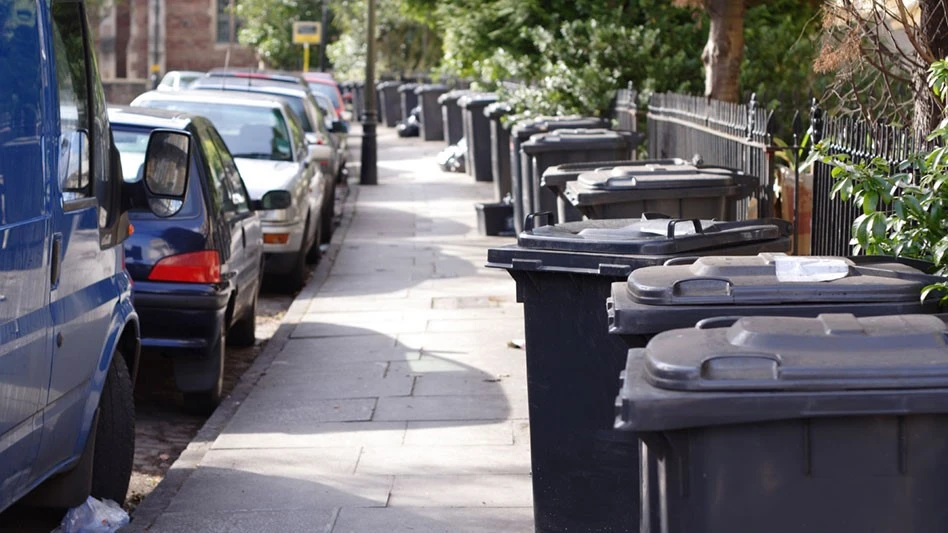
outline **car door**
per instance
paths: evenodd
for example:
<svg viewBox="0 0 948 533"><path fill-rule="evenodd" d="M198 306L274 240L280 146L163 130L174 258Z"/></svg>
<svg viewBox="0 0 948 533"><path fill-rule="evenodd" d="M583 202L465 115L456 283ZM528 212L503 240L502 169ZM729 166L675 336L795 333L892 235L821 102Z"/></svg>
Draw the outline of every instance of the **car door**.
<svg viewBox="0 0 948 533"><path fill-rule="evenodd" d="M239 311L252 304L260 282L263 251L262 237L263 233L259 218L250 208L250 199L235 163L224 141L213 128L209 128L210 137L217 146L217 153L221 160L223 182L230 197L230 203L233 207L232 219L239 225L241 239L240 254L232 259L238 271L238 294L240 302ZM239 317L241 313L237 312L234 317Z"/></svg>
<svg viewBox="0 0 948 533"><path fill-rule="evenodd" d="M79 447L92 377L99 367L107 337L111 329L112 313L123 288L120 284L126 279L118 275L124 268L122 248L111 241L111 235L99 231L112 222L108 208L114 188L108 163L111 140L102 92L96 86L90 36L86 35L86 16L82 3L70 1L52 2L53 46L56 57L56 83L52 85L59 94L59 115L61 126L61 151L54 188L63 200L53 204L50 253L50 307L52 323L52 361L44 423L43 446L34 466L34 473L46 472L74 454Z"/></svg>
<svg viewBox="0 0 948 533"><path fill-rule="evenodd" d="M0 77L0 509L5 507L29 481L31 468L37 454L42 431L40 411L45 404L50 369L49 258L50 241L48 235L51 207L47 193L50 183L44 162L40 125L45 114L43 92L35 90L52 74L42 71L39 28L34 17L33 27L22 27L8 47L0 48L0 65L8 65L17 75Z"/></svg>

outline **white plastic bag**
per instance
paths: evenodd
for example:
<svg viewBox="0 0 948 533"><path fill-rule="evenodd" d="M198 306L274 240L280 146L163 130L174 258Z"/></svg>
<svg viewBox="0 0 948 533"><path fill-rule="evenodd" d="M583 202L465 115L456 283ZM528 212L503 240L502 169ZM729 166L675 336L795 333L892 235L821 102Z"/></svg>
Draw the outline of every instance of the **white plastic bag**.
<svg viewBox="0 0 948 533"><path fill-rule="evenodd" d="M60 525L53 533L113 533L130 522L128 513L112 500L101 501L89 496L85 502L77 507L70 509L64 517Z"/></svg>

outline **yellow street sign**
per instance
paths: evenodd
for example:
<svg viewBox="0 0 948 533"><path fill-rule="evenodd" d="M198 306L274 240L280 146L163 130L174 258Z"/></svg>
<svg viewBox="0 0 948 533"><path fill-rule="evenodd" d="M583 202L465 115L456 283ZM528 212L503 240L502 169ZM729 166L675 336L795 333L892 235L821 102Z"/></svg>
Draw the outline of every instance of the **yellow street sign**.
<svg viewBox="0 0 948 533"><path fill-rule="evenodd" d="M321 22L298 21L293 23L293 44L319 44L321 41Z"/></svg>

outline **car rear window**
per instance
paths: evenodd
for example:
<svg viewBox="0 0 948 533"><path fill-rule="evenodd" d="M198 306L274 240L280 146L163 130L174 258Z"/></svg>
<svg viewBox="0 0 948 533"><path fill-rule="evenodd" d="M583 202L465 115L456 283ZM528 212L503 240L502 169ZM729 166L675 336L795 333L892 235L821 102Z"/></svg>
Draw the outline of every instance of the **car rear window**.
<svg viewBox="0 0 948 533"><path fill-rule="evenodd" d="M335 108L339 108L341 104L338 91L334 86L316 82L313 82L309 84L312 91L316 91L329 97Z"/></svg>
<svg viewBox="0 0 948 533"><path fill-rule="evenodd" d="M145 155L151 130L127 126L112 121L113 139L119 152L124 181L134 183L142 179ZM198 212L198 204L192 191L197 190L194 185L195 181L200 179L194 158L192 158L188 190L182 208L176 216L195 216ZM129 214L130 218L141 219L153 219L158 217L150 212L146 206L130 210Z"/></svg>
<svg viewBox="0 0 948 533"><path fill-rule="evenodd" d="M148 100L144 106L180 111L203 116L210 120L226 143L233 157L282 161L293 161L293 149L285 120L280 110L276 108L242 105L235 103L217 103L170 100Z"/></svg>

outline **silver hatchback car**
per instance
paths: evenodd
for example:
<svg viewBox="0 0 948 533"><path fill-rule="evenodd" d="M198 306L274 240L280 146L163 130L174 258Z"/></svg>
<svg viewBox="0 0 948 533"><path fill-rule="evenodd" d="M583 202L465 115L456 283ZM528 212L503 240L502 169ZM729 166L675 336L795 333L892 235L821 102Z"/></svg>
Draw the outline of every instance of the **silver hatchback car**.
<svg viewBox="0 0 948 533"><path fill-rule="evenodd" d="M260 211L264 235L265 273L273 275L275 281L288 291L298 290L305 283L306 263L316 263L320 256L320 238L324 217L321 210L328 204L323 196L333 187L326 182L334 177L323 174L307 144L299 119L285 100L273 95L228 91L187 90L170 93L153 91L139 96L132 102L132 106L159 108L182 111L207 117L218 130L232 154L256 209Z"/></svg>

